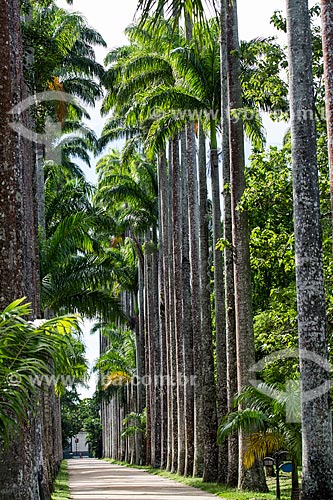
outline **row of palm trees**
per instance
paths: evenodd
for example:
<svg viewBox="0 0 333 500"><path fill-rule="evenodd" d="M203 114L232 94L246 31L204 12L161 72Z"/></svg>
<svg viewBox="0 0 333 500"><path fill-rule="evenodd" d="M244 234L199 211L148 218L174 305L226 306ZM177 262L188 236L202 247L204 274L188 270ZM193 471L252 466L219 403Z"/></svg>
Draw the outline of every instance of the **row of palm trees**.
<svg viewBox="0 0 333 500"><path fill-rule="evenodd" d="M141 361L137 376L148 375L150 381L146 387L147 431L146 461L186 475L202 475L204 480L224 482L244 488L265 491L266 486L261 464L256 460L248 470L243 462L249 445L243 433L229 439L229 447L216 446L217 424L232 407L234 395L248 385L251 377L250 367L255 362L248 225L246 208L242 201L245 188L243 127L257 147L262 139L260 119L253 112L250 120L246 120L246 108L273 111L287 111L287 88L276 74L284 61L273 44L262 40L253 41L248 48L239 45L237 29L237 7L235 2L221 2L221 51L217 42L219 23L212 21L205 26L191 22L192 12L185 11L185 30L159 17L147 18L151 6L157 3L157 14L163 13L161 2L142 2L144 9L144 20L127 30L131 45L111 51L105 62L110 65L104 80L108 92L101 110L105 113L112 110L112 115L103 132L100 144L102 148L111 140L121 137L127 140L120 159L121 169L133 179L133 171L127 166L134 149L146 148L147 161L156 161L158 209L145 214L145 225L134 225L147 209L142 195L143 183L135 188L110 164L111 175L101 177L98 192L103 205L112 215L133 212L134 220L125 214L124 236L133 240L138 250L139 280L133 292L138 298L137 310L129 308L128 313L136 316L137 339L145 344L145 367ZM292 126L294 170L294 191L301 199L316 200L315 177L312 192L303 168L305 154L297 164L299 124L295 119ZM303 454L303 498L312 498L321 487L315 478L320 475L310 456L317 447L305 430L302 438L305 451L311 442L312 452ZM317 249L318 263L309 253L309 242L302 228L306 221L295 205L296 251L311 261L316 269L320 269L320 238L317 234L310 246ZM308 320L299 324L300 344L327 358L327 341L323 332L316 337L303 329L305 323L321 332L321 321L314 327ZM329 431L330 416L326 394L321 402L326 409L324 427L315 410L317 402L304 402L302 416L303 429L310 425L310 405L316 414L317 436ZM309 292L302 269L297 265L298 312L312 319L314 314L307 307ZM222 122L223 205L221 210L218 168L217 125ZM299 41L292 37L289 61L290 70L297 72L306 59L295 60ZM207 196L207 143L211 175L212 208L210 214ZM313 371L306 374L306 384L316 385L326 374ZM304 16L302 30L309 34L310 26L306 1L298 13ZM324 455L318 450L321 465L328 464L331 458L329 439ZM303 99L302 89L291 79L290 88L295 94L295 99ZM210 267L214 261L214 302L211 301ZM294 3L290 2L288 26L296 20ZM308 46L306 71L311 70L311 46ZM124 454L111 446L113 458L122 459ZM260 61L257 68L251 50L254 46ZM301 376L304 380L307 363L301 360ZM257 78L263 83L257 94L254 85ZM311 77L308 72L308 97L312 91ZM292 100L293 116L299 117L299 111ZM141 401L144 388L139 385L137 399ZM134 388L128 385L126 399L131 397ZM330 478L324 478L328 499ZM211 219L213 233L210 242L208 223ZM320 306L324 312L325 300L321 295ZM121 429L119 413L114 424ZM224 258L216 246L219 239ZM103 419L108 411L107 403L103 409ZM200 11L202 2L193 2ZM173 1L173 17L178 13ZM235 120L236 112L244 119ZM160 380L169 382L155 383L156 376ZM183 382L193 379L194 385ZM112 435L106 438L112 444Z"/></svg>
<svg viewBox="0 0 333 500"><path fill-rule="evenodd" d="M93 150L96 139L94 133L80 123L82 117L88 114L74 99L68 104L65 99L43 102L36 98L30 112L14 118L17 125L23 125L27 129L43 135L48 120L59 125L62 137L51 137L54 143L63 153L61 165L48 164L44 167L45 145L31 143L22 136L14 134L10 124L13 119L10 112L14 105L27 98L51 90L68 92L81 98L84 103L93 104L101 94L101 87L94 79L102 76L103 67L95 61L94 45L106 45L101 36L88 26L82 17L58 8L54 2L6 2L1 14L1 57L4 83L1 87L1 118L2 134L0 152L3 175L1 186L1 311L1 342L0 355L1 377L1 415L0 498L35 499L50 498L53 480L62 458L61 441L60 406L53 383L47 384L48 377L55 381L58 376L81 380L86 371L86 363L82 356L82 346L78 336L78 319L72 314L78 311L94 317L99 310L112 319L117 302L110 291L101 290L95 277L95 288L91 291L92 273L86 272L87 262L93 267L100 258L90 230L93 217L98 218L98 214L93 214L89 203L90 189L75 161L76 156L89 162L89 151ZM50 318L43 326L33 327L29 320L38 317ZM64 311L72 315L62 320L53 316ZM20 297L26 297L32 308L21 304Z"/></svg>
<svg viewBox="0 0 333 500"><path fill-rule="evenodd" d="M207 204L206 147L206 133L210 139L210 159L213 199L212 205L215 311L219 422L227 410L228 391L225 383L229 369L229 405L237 391L236 378L236 351L234 321L228 317L233 329L229 336L228 348L233 357L226 362L225 316L222 253L215 245L222 238L221 213L217 147L217 125L220 120L221 93L220 80L220 59L217 20L212 20L206 30L200 25L194 25L195 38L189 43L181 30L174 34L172 24L160 19L127 29L132 45L116 49L107 56L106 61L112 63L103 81L109 90L102 107L103 112L113 109L112 116L104 128L100 142L101 148L117 136L127 138L120 160L121 168L127 175L120 174L113 154L103 158L99 165L98 196L112 216L120 212L121 219L127 222L127 230L137 245L144 292L140 292L143 318L151 315L156 321L146 324L146 331L139 334L146 344L146 373L152 378L163 375L170 382L162 387L162 401L157 394L161 389L150 388L147 397L147 432L160 420L163 431L159 437L148 435L147 457L154 456L151 462L185 474L204 475L205 479L227 481L234 485L238 479L238 446L230 446L230 465L226 465L227 448L220 449L220 463L218 468L216 395L210 281L211 260L208 227L210 217ZM279 49L266 40L252 41L252 49L263 57L262 75L273 80L259 96L255 96L257 106L266 109L286 109L284 83L276 77L277 62L269 57L271 51ZM140 177L140 187L133 184L133 167L128 165L129 152L132 163L138 168L133 151L134 146L141 148L143 143L147 145L148 155L159 156L152 204L147 202L142 192L143 184ZM255 144L262 142L262 131L258 114L254 124L247 122L247 129ZM244 56L242 78L248 83L256 66L253 57L250 65ZM133 213L138 214L138 206L144 211L143 225L133 221ZM184 375L187 380L196 380L195 386L178 382ZM228 281L228 301L232 300L233 294ZM249 98L248 105L254 106L254 94ZM175 380L176 389L171 388L170 380ZM144 241L144 252L137 244ZM226 254L231 251L226 243ZM244 53L249 50L242 44ZM277 92L274 100L273 87ZM152 86L146 89L148 81ZM201 44L199 54L198 39Z"/></svg>
<svg viewBox="0 0 333 500"><path fill-rule="evenodd" d="M109 52L106 71L95 61L93 45L105 43L79 16L55 7L52 1L25 5L24 47L19 29L12 37L11 28L20 24L18 2L5 8L0 19L8 44L2 45L3 60L9 60L7 80L0 93L4 111L28 92L21 83L24 69L15 58L26 47L25 78L32 93L51 89L70 92L90 104L101 94L100 78L107 91L102 107L104 114L113 111L100 140L80 122L86 112L74 102L36 103L30 125L42 133L48 118L61 124L62 134L56 141L63 153L60 165L43 161L45 150L39 146L36 152L20 138L11 136L5 114L0 152L8 171L7 182L1 185L3 233L6 243L2 248L3 307L16 297L28 295L35 317L41 309L46 317L69 311L99 318L104 354L99 362L104 398L102 409L105 455L138 463L147 463L184 474L252 489L267 490L260 461L243 462L250 453L244 431L217 446L217 426L233 407L233 396L249 383L254 351L248 217L244 201L245 179L243 128L257 149L264 139L258 110L288 112L287 89L278 72L286 63L280 48L270 40L257 39L248 44L238 44L236 1L222 2L218 19L206 23L194 22L194 14L202 12L202 2L185 4L184 29L177 22L184 3L172 2L173 22L167 22L168 5L150 0L139 2L144 8L143 20L127 29L130 45ZM315 266L319 317L314 312L307 281L308 269L296 266L301 344L325 357L324 304L320 259L319 212L302 213L303 200L312 200L319 210L317 187L313 125L301 120L298 105L305 97L297 83L297 70L307 71L308 109L312 109L310 72L311 50L306 2L289 1L288 27L297 19L302 20L302 35L307 33L307 56L295 61L299 40L291 37L289 63L291 72L294 179L297 264L304 257ZM1 464L12 463L11 475L1 474L3 497L17 498L48 496L58 457L51 457L49 444L56 426L49 425L48 416L56 404L51 393L44 398L36 419L28 419L29 431L23 455L14 467L16 441L1 458ZM325 410L317 419L318 402L303 401L303 448L312 452L303 454L303 498L314 498L319 490L330 499L330 414L326 394L318 401ZM126 139L122 153L112 151L98 163L99 179L97 189L88 185L74 159L78 157L89 163L89 151L100 151L115 138ZM301 361L301 376L314 385L327 375ZM303 150L299 126L309 127L306 155ZM222 136L222 179L219 173L219 140ZM157 4L158 17L146 17L153 5ZM313 159L306 172L302 169L304 157ZM35 164L37 207L33 202ZM37 252L37 220L40 228L40 248ZM252 428L260 433L267 428L267 418L262 426ZM245 397L239 399L240 407L251 404ZM8 247L21 249L8 258ZM324 431L326 448L318 449ZM318 326L308 320L309 315L322 323ZM19 481L20 470L24 470L25 484ZM315 436L308 435L309 428L316 429ZM315 247L317 262L309 251ZM210 168L210 180L207 184L207 164ZM311 190L306 176L311 171ZM312 231L302 232L307 223ZM303 327L312 324L311 333Z"/></svg>

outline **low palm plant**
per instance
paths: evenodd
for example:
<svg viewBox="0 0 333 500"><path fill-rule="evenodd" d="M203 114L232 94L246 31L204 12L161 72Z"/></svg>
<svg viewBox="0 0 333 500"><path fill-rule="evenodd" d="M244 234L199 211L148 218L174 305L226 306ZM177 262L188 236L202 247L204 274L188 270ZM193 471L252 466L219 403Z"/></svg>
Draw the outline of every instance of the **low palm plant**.
<svg viewBox="0 0 333 500"><path fill-rule="evenodd" d="M97 324L92 331L99 329L104 337L108 338L108 346L98 359L95 366L95 370L98 370L103 379L102 390L107 391L108 388L120 387L131 381L135 371L135 341L133 331L114 328L109 325Z"/></svg>
<svg viewBox="0 0 333 500"><path fill-rule="evenodd" d="M219 426L218 433L218 439L220 443L232 434L241 431L247 436L247 448L243 458L245 467L250 468L257 459L262 459L266 456L282 450L287 450L291 456L292 466L292 500L299 499L299 489L297 467L301 460L302 439L301 434L301 423L290 422L287 416L290 393L286 392L281 392L280 388L273 384L260 383L257 387L249 386L244 388L240 394L235 398L235 408L240 407L237 411L229 413Z"/></svg>
<svg viewBox="0 0 333 500"><path fill-rule="evenodd" d="M51 319L36 325L27 319L31 313L29 304L24 303L24 299L19 299L13 302L0 313L0 436L6 448L8 446L10 434L27 419L30 412L36 411L36 400L43 380L48 376L60 374L74 374L75 368L75 340L72 335L73 331L79 329L79 318L75 316L65 316Z"/></svg>

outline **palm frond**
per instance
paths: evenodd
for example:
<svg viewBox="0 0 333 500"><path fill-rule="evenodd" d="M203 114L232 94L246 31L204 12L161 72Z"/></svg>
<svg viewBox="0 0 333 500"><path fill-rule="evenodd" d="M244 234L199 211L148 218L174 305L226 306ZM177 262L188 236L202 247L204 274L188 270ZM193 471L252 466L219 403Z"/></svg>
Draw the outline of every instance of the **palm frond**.
<svg viewBox="0 0 333 500"><path fill-rule="evenodd" d="M267 423L267 419L266 415L262 412L257 410L247 408L239 412L234 412L229 414L221 424L218 429L218 441L219 443L223 442L226 438L232 434L241 430L246 434L256 432L259 430L265 430Z"/></svg>
<svg viewBox="0 0 333 500"><path fill-rule="evenodd" d="M71 316L56 318L42 323L37 327L23 317L30 316L31 312L29 304L23 303L25 299L18 299L5 308L0 314L0 351L1 355L0 368L0 436L7 448L10 436L28 418L29 412L35 411L36 399L40 385L40 381L52 375L52 365L56 368L56 373L71 373L71 366L69 357L72 350L71 336L73 331L79 327L77 316Z"/></svg>

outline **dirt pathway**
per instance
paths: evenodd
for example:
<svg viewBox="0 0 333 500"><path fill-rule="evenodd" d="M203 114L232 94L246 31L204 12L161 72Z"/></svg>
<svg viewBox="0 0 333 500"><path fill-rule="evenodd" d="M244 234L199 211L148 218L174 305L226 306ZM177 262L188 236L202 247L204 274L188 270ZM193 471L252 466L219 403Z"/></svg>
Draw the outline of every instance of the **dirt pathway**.
<svg viewBox="0 0 333 500"><path fill-rule="evenodd" d="M141 470L134 469L111 464L103 461L92 459L73 459L68 461L70 483L71 499L76 500L179 500L184 499L188 500L192 499L211 500L218 497L194 488L183 485L174 481L147 473Z"/></svg>

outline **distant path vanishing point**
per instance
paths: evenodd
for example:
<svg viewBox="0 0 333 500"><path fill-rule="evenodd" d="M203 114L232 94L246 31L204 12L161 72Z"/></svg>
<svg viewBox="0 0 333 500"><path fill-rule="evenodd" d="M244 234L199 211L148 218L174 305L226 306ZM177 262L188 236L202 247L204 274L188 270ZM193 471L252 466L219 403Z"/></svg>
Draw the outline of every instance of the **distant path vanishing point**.
<svg viewBox="0 0 333 500"><path fill-rule="evenodd" d="M76 500L179 500L183 499L188 500L192 499L211 500L216 496L162 477L153 475L141 470L116 465L96 459L72 459L68 461L69 479L71 499Z"/></svg>

